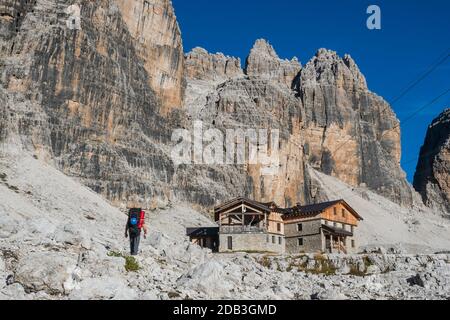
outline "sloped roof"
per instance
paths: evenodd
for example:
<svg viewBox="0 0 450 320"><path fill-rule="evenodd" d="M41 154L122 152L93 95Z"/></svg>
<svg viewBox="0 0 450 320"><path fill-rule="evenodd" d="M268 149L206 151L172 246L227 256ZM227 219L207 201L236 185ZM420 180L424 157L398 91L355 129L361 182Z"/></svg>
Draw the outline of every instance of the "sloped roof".
<svg viewBox="0 0 450 320"><path fill-rule="evenodd" d="M349 205L342 199L314 204L308 205L299 205L289 208L281 208L277 206L275 202L270 202L264 203L256 201L243 197L239 197L224 203L215 207L214 210L215 214L217 214L228 210L238 205L243 204L254 208L267 213L276 212L281 214L287 218L295 216L313 216L321 214L325 210L341 202L359 221L364 219Z"/></svg>
<svg viewBox="0 0 450 320"><path fill-rule="evenodd" d="M234 206L242 204L258 209L264 212L270 213L270 209L266 204L243 197L238 197L223 204L215 207L214 210L215 213L219 213L227 210L234 207Z"/></svg>
<svg viewBox="0 0 450 320"><path fill-rule="evenodd" d="M298 205L292 208L283 209L279 209L280 213L287 217L292 216L309 216L313 215L313 216L317 215L321 213L325 210L335 205L340 203L344 204L347 208L354 216L360 220L363 220L361 216L349 205L342 199L337 200L308 205L302 206Z"/></svg>
<svg viewBox="0 0 450 320"><path fill-rule="evenodd" d="M287 216L292 215L305 215L318 214L322 212L326 209L340 202L340 200L335 200L337 201L332 201L314 204L301 206L302 205L298 205L291 208L281 209L277 210L281 213L282 213Z"/></svg>
<svg viewBox="0 0 450 320"><path fill-rule="evenodd" d="M338 235L340 235L352 237L353 235L353 233L344 229L335 227L334 226L322 225L322 228L325 230L330 232L331 233Z"/></svg>

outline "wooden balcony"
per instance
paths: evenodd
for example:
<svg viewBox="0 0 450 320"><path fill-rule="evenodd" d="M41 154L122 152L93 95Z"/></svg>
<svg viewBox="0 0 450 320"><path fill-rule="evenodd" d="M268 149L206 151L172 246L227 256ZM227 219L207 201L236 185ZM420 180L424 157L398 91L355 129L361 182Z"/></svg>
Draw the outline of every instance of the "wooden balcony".
<svg viewBox="0 0 450 320"><path fill-rule="evenodd" d="M220 233L223 234L236 234L255 233L267 233L267 229L263 227L251 226L221 226L220 229Z"/></svg>

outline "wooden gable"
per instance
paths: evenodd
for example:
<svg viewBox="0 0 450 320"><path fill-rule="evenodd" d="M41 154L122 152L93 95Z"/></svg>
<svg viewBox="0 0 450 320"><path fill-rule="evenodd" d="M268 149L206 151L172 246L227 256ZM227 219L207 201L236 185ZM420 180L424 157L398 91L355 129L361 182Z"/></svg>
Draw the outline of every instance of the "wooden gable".
<svg viewBox="0 0 450 320"><path fill-rule="evenodd" d="M342 200L331 206L325 209L320 215L321 218L327 220L335 222L347 224L357 226L360 220L363 220L361 216L350 206L346 202Z"/></svg>
<svg viewBox="0 0 450 320"><path fill-rule="evenodd" d="M263 204L255 201L244 198L236 198L219 206L215 207L214 211L215 215L215 220L218 221L220 215L226 215L235 213L240 214L244 213L249 214L254 213L263 215L266 214L270 214L270 209Z"/></svg>

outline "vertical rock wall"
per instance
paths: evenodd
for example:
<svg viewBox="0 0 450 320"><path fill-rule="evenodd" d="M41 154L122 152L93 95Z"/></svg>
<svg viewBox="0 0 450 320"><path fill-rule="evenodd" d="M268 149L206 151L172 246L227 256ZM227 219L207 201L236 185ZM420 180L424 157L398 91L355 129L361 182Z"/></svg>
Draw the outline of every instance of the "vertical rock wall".
<svg viewBox="0 0 450 320"><path fill-rule="evenodd" d="M428 129L424 144L420 151L420 155L414 179L414 187L421 195L425 204L444 213L450 214L450 109L446 109L431 124Z"/></svg>

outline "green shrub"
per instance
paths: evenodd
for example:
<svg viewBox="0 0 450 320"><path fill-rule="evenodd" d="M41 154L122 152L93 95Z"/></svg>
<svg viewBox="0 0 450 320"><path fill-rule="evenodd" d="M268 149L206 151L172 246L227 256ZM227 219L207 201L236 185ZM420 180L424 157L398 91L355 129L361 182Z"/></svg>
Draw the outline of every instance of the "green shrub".
<svg viewBox="0 0 450 320"><path fill-rule="evenodd" d="M363 259L364 264L367 270L368 267L373 265L372 261L370 260L368 256L364 256Z"/></svg>
<svg viewBox="0 0 450 320"><path fill-rule="evenodd" d="M124 256L122 253L118 252L112 251L107 254L109 257L124 258L125 260L125 268L127 272L135 272L141 269L138 263L134 257L130 256Z"/></svg>
<svg viewBox="0 0 450 320"><path fill-rule="evenodd" d="M127 272L135 272L139 270L140 268L140 267L138 263L135 258L131 256L126 256L128 257L125 257L126 262L125 263L125 268Z"/></svg>
<svg viewBox="0 0 450 320"><path fill-rule="evenodd" d="M112 251L107 254L109 257L123 257L123 255L119 252Z"/></svg>

